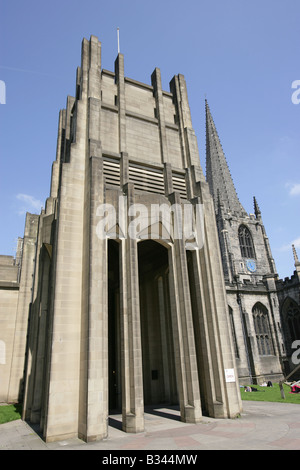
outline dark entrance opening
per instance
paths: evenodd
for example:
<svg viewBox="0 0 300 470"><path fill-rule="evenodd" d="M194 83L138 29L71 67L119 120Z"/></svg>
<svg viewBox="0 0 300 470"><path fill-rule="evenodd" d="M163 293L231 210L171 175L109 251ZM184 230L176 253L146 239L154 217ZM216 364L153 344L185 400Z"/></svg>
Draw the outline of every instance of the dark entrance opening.
<svg viewBox="0 0 300 470"><path fill-rule="evenodd" d="M114 240L109 240L108 243L108 368L109 390L109 412L115 412L121 410L121 391L120 348L120 280L119 257L119 244Z"/></svg>
<svg viewBox="0 0 300 470"><path fill-rule="evenodd" d="M178 400L177 395L175 364L170 304L169 283L169 250L161 244L152 240L138 242L139 285L142 351L144 400L145 405L164 404L177 404Z"/></svg>

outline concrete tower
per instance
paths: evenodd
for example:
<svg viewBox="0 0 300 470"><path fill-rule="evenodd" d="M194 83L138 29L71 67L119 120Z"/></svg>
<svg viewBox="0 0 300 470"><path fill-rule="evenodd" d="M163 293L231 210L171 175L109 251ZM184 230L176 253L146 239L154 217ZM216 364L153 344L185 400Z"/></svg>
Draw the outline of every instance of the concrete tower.
<svg viewBox="0 0 300 470"><path fill-rule="evenodd" d="M278 276L258 204L254 197L254 214L247 214L239 200L209 107L206 100L206 177L213 198L219 237L229 310L229 315L235 346L235 353L241 383L254 382L261 382L267 380L276 380L282 376L282 364L285 353L281 334L279 305L275 282Z"/></svg>
<svg viewBox="0 0 300 470"><path fill-rule="evenodd" d="M83 39L81 67L77 69L75 97L68 97L66 108L60 112L56 159L53 164L50 194L44 212L40 215L26 366L23 418L40 425L44 438L49 441L76 436L88 441L107 437L109 409L119 408L122 412L122 425L125 432L139 432L144 430L144 404L179 403L182 421L198 423L204 414L219 418L235 417L241 410L239 387L236 379L234 350L227 311L227 303L213 202L199 162L198 146L191 119L184 75L175 75L170 83L170 91L162 90L160 70L156 68L151 77L151 86L124 76L124 56L119 52L113 72L101 68L101 44L93 35L89 40Z"/></svg>

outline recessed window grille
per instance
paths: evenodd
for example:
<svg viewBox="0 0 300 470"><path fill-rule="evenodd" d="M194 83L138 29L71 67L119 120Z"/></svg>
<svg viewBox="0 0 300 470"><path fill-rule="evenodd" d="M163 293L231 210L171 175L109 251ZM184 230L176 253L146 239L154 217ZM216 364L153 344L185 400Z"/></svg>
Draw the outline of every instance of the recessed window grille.
<svg viewBox="0 0 300 470"><path fill-rule="evenodd" d="M111 158L107 157L103 159L103 171L105 179L106 184L116 186L120 186L120 165L119 161Z"/></svg>
<svg viewBox="0 0 300 470"><path fill-rule="evenodd" d="M152 168L145 166L134 164L129 164L129 181L134 183L136 189L154 193L164 194L164 178L163 171L160 169Z"/></svg>
<svg viewBox="0 0 300 470"><path fill-rule="evenodd" d="M173 186L173 190L179 192L181 197L185 199L187 199L186 183L185 176L178 173L173 172L172 176Z"/></svg>

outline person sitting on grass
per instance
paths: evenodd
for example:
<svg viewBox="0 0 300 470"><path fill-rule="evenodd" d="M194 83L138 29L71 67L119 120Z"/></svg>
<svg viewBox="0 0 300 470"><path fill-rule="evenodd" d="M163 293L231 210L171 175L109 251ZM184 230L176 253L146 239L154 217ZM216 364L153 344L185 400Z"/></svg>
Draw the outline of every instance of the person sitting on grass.
<svg viewBox="0 0 300 470"><path fill-rule="evenodd" d="M297 383L293 384L291 387L291 392L289 393L300 393L300 385Z"/></svg>
<svg viewBox="0 0 300 470"><path fill-rule="evenodd" d="M256 388L248 386L245 386L245 387L244 391L247 392L257 392L260 391Z"/></svg>

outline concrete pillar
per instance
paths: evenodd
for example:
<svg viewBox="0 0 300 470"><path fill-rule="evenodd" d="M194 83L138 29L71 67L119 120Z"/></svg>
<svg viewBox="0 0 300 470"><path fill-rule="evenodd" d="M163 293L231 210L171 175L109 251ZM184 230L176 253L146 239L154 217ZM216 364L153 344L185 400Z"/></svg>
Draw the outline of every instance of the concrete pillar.
<svg viewBox="0 0 300 470"><path fill-rule="evenodd" d="M143 390L142 357L139 292L138 263L137 240L128 236L121 241L120 252L120 284L121 336L121 358L122 380L122 427L124 431L134 433L144 431L144 409ZM127 214L129 206L134 203L134 188L133 184L129 183L124 188L127 194Z"/></svg>
<svg viewBox="0 0 300 470"><path fill-rule="evenodd" d="M125 103L125 90L124 67L124 58L123 54L119 53L115 62L115 73L117 85L118 95L118 117L119 139L119 152L127 152L126 139L126 126Z"/></svg>
<svg viewBox="0 0 300 470"><path fill-rule="evenodd" d="M210 416L214 416L213 406L216 401L214 380L213 377L213 368L210 347L209 329L208 325L209 321L207 314L209 310L209 299L205 299L203 280L200 262L199 250L196 250L189 253L189 278L191 293L193 300L193 314L195 334L199 380L203 408Z"/></svg>
<svg viewBox="0 0 300 470"><path fill-rule="evenodd" d="M202 201L204 209L204 242L203 249L199 252L204 301L208 323L208 335L210 343L210 353L212 360L213 379L215 390L214 417L234 417L241 412L241 401L235 359L229 320L227 301L217 229L214 214L214 207L207 183L200 182L198 189L202 197L197 200ZM235 381L230 382L226 382L225 373L226 369L233 369L235 374Z"/></svg>
<svg viewBox="0 0 300 470"><path fill-rule="evenodd" d="M90 205L88 226L90 227L87 260L87 282L82 288L87 291L86 303L83 307L82 336L83 354L81 362L81 378L80 411L79 436L88 442L102 439L107 437L108 427L108 334L107 265L107 240L97 236L97 224L99 220L97 216L97 208L104 200L103 164L101 158L91 156L90 163Z"/></svg>
<svg viewBox="0 0 300 470"><path fill-rule="evenodd" d="M56 159L52 165L51 181L50 190L50 198L57 198L59 185L60 169L61 161L64 150L63 150L65 130L66 124L66 110L61 110L59 114L58 131L57 140Z"/></svg>
<svg viewBox="0 0 300 470"><path fill-rule="evenodd" d="M170 163L165 163L164 166L164 179L165 191L165 195L168 196L173 193L173 187L172 172L172 168Z"/></svg>
<svg viewBox="0 0 300 470"><path fill-rule="evenodd" d="M10 402L17 402L22 399L23 391L24 358L25 358L28 321L32 300L32 294L33 282L35 270L36 246L39 222L39 216L27 213L26 218L23 242L22 263L21 269L19 293L14 336L12 360L7 399Z"/></svg>
<svg viewBox="0 0 300 470"><path fill-rule="evenodd" d="M182 421L194 423L200 422L202 416L196 354L191 304L186 256L184 240L182 239L174 239L174 243L170 252L169 267L170 265L170 292L175 355L177 384ZM172 203L180 204L180 198L178 193L173 193Z"/></svg>
<svg viewBox="0 0 300 470"><path fill-rule="evenodd" d="M168 162L168 151L166 135L165 117L164 113L163 98L161 78L161 73L159 68L155 68L154 72L153 72L151 77L152 85L154 90L154 94L156 105L156 111L158 122L160 138L161 155L161 159L162 163Z"/></svg>
<svg viewBox="0 0 300 470"><path fill-rule="evenodd" d="M162 350L162 354L164 378L164 386L165 396L170 403L172 400L170 379L171 371L170 357L168 349L168 343L167 320L167 314L165 306L166 302L166 294L164 291L164 280L162 276L159 276L157 280L158 297L159 313L160 324L161 334L162 342L161 340Z"/></svg>
<svg viewBox="0 0 300 470"><path fill-rule="evenodd" d="M170 89L174 96L175 103L179 120L179 130L183 160L183 168L187 168L193 166L197 167L199 172L201 175L201 180L205 181L199 159L199 151L196 136L192 124L190 109L188 99L187 88L184 76L180 74L175 76L174 76L170 83Z"/></svg>
<svg viewBox="0 0 300 470"><path fill-rule="evenodd" d="M124 152L121 152L120 167L120 183L121 187L122 187L129 182L129 166L128 153Z"/></svg>
<svg viewBox="0 0 300 470"><path fill-rule="evenodd" d="M41 418L42 399L44 390L44 386L43 382L44 378L45 353L48 304L50 260L50 256L44 244L39 244L39 254L37 257L37 275L38 279L36 285L34 295L34 301L32 307L29 329L27 350L26 373L26 384L23 402L23 419L28 419L33 423L39 423ZM40 239L43 238L40 230Z"/></svg>
<svg viewBox="0 0 300 470"><path fill-rule="evenodd" d="M100 139L101 121L101 45L96 37L92 36L89 42L88 52L87 85L87 141L88 158L85 169L85 191L84 206L82 279L81 358L80 365L79 422L79 436L86 441L93 441L106 438L108 430L108 350L107 345L108 339L107 264L107 240L96 232L99 219L96 209L105 202L102 152Z"/></svg>
<svg viewBox="0 0 300 470"><path fill-rule="evenodd" d="M49 327L51 332L49 348L48 352L49 356L45 387L46 402L43 412L45 417L43 434L46 441L51 441L78 435L80 383L82 309L86 293L83 288L86 277L86 270L84 260L85 254L84 250L87 231L84 222L89 200L86 188L86 183L89 171L87 166L88 150L87 132L88 118L88 76L90 65L90 42L84 38L82 45L82 81L81 100L77 101L76 141L70 145L69 158L62 165L60 181L59 207L57 217L57 228L53 245L53 269L52 276L53 288L51 302Z"/></svg>

